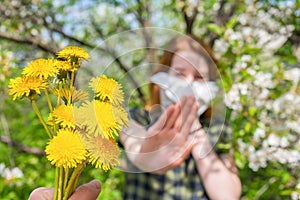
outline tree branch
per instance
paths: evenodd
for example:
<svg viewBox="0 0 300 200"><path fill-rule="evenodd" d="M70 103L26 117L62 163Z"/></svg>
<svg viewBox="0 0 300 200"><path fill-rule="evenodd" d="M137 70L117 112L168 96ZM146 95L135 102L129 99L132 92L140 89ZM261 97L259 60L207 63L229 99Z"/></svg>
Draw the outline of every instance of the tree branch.
<svg viewBox="0 0 300 200"><path fill-rule="evenodd" d="M45 156L45 152L42 150L37 148L31 147L26 146L19 143L10 139L9 137L3 136L0 135L0 141L5 144L16 148L19 152L32 154L38 156Z"/></svg>
<svg viewBox="0 0 300 200"><path fill-rule="evenodd" d="M139 85L135 79L131 74L129 69L130 68L126 66L116 54L114 51L109 49L110 48L106 46L106 48L95 47L99 50L110 54L113 58L116 63L117 63L121 70L125 72L131 82L136 89L140 99L141 99L142 103L144 103L145 105L146 101L145 96L139 87ZM100 37L104 38L104 35L101 29L99 29L93 19L92 22L92 23L95 30L100 36Z"/></svg>
<svg viewBox="0 0 300 200"><path fill-rule="evenodd" d="M182 8L182 12L184 19L184 20L186 24L186 33L188 34L192 34L193 25L198 14L198 10L199 0L198 0L195 6L193 7L192 14L191 16L188 15L187 10L187 3L185 2L184 6Z"/></svg>
<svg viewBox="0 0 300 200"><path fill-rule="evenodd" d="M69 40L73 41L81 45L91 48L95 48L95 46L89 43L85 42L84 41L79 39L67 34L63 31L60 29L54 27L54 28L47 27L49 28L53 31L60 34L61 35ZM100 50L102 50L101 48Z"/></svg>
<svg viewBox="0 0 300 200"><path fill-rule="evenodd" d="M220 3L220 7L215 18L214 23L215 23L220 26L224 26L227 23L234 13L235 10L238 4L238 2L234 1L234 2L231 6L228 12L226 14L225 11L225 4L228 3L226 0L222 0ZM213 46L215 41L218 37L215 33L211 33L210 36L210 40L209 42L210 46Z"/></svg>
<svg viewBox="0 0 300 200"><path fill-rule="evenodd" d="M53 54L57 53L56 52L56 50L47 45L42 43L41 41L35 40L33 39L35 38L30 38L14 35L9 34L4 32L0 32L0 38L11 41L16 42L14 43L26 44L30 45L35 46L44 51L49 52Z"/></svg>

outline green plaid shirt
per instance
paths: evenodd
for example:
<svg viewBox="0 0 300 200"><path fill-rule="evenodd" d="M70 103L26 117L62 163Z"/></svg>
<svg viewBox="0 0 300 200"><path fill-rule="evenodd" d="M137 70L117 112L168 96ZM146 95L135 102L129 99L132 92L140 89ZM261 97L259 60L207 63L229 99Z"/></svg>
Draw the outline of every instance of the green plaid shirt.
<svg viewBox="0 0 300 200"><path fill-rule="evenodd" d="M124 200L191 200L208 199L196 167L196 163L191 155L179 166L169 171L162 175L147 173L132 173L126 172L125 175ZM206 130L212 144L220 143L222 147L226 146L228 148L228 145L223 144L229 144L231 137L231 132L228 126L224 126L224 123L220 123L216 120L210 123L204 119L200 119L202 126L206 126ZM140 123L146 126L149 126L150 122L149 112L136 108L135 108L130 111L131 118ZM218 154L225 153L228 149L218 148L218 145L214 145L214 149ZM127 159L129 165L134 168L134 165Z"/></svg>

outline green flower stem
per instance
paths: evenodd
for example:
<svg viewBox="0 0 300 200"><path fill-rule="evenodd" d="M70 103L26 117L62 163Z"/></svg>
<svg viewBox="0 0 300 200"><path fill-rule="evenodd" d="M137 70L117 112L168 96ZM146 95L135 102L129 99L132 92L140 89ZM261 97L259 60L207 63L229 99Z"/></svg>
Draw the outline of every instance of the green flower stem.
<svg viewBox="0 0 300 200"><path fill-rule="evenodd" d="M63 83L59 83L59 89L57 101L57 106L60 105L61 98L62 84Z"/></svg>
<svg viewBox="0 0 300 200"><path fill-rule="evenodd" d="M31 101L34 111L36 112L36 113L38 117L45 129L49 137L52 138L52 135L42 116L34 100Z"/></svg>
<svg viewBox="0 0 300 200"><path fill-rule="evenodd" d="M72 193L76 190L78 181L79 181L80 175L80 174L75 178L77 179L73 182L77 184L73 184L72 192L73 191Z"/></svg>
<svg viewBox="0 0 300 200"><path fill-rule="evenodd" d="M69 170L68 166L65 170L65 174L64 181L63 189L65 192L67 184L69 176Z"/></svg>
<svg viewBox="0 0 300 200"><path fill-rule="evenodd" d="M63 174L64 174L63 171L63 167L59 167L59 175L58 190L58 196L57 200L61 200L63 196L64 191L63 190L63 177L64 179Z"/></svg>
<svg viewBox="0 0 300 200"><path fill-rule="evenodd" d="M66 190L65 189L63 200L67 200L75 190L79 179L78 178L80 175L85 166L85 163L83 163L76 167L72 173L72 174L68 183Z"/></svg>
<svg viewBox="0 0 300 200"><path fill-rule="evenodd" d="M57 198L58 193L58 189L59 175L59 169L60 168L56 167L55 181L55 185L53 199L54 200L58 199Z"/></svg>
<svg viewBox="0 0 300 200"><path fill-rule="evenodd" d="M72 71L71 76L70 89L70 93L68 101L68 105L71 105L71 102L73 93L73 89L75 78L75 71Z"/></svg>
<svg viewBox="0 0 300 200"><path fill-rule="evenodd" d="M53 110L52 104L50 99L49 94L46 88L44 91L45 92L45 96L46 96L49 108L50 112L54 111Z"/></svg>

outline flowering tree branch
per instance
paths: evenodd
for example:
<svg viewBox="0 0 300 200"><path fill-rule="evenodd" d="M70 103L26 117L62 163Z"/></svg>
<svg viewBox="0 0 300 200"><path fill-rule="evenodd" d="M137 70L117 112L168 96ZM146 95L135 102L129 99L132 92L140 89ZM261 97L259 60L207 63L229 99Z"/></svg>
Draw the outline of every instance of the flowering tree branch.
<svg viewBox="0 0 300 200"><path fill-rule="evenodd" d="M234 15L234 11L235 11L238 5L238 2L234 1L234 3L230 4L230 8L226 12L225 5L229 3L225 0L222 0L220 3L220 7L215 18L214 22L216 25L223 26L227 23L230 18ZM209 41L210 46L214 46L214 44L215 40L219 37L214 33L210 33L210 43Z"/></svg>

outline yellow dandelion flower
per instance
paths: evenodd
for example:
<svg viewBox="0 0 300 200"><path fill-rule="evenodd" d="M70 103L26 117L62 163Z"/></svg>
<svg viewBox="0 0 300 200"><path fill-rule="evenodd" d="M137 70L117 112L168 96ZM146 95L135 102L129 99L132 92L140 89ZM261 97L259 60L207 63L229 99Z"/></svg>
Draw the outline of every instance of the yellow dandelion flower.
<svg viewBox="0 0 300 200"><path fill-rule="evenodd" d="M91 79L89 85L93 90L95 93L95 97L99 97L100 100L106 102L108 101L109 102L115 105L120 105L124 100L122 88L120 84L114 80L110 78L108 78L104 75L100 76L102 77L95 77Z"/></svg>
<svg viewBox="0 0 300 200"><path fill-rule="evenodd" d="M72 66L69 62L65 61L57 60L55 65L57 65L55 66L59 69L57 70L66 71L72 72L70 71L76 71L78 68Z"/></svg>
<svg viewBox="0 0 300 200"><path fill-rule="evenodd" d="M41 94L40 90L45 89L48 87L48 83L36 77L18 77L14 79L10 79L8 86L10 90L9 91L9 95L13 96L13 100L14 100L19 97L24 97L24 96L28 97L32 97L37 94Z"/></svg>
<svg viewBox="0 0 300 200"><path fill-rule="evenodd" d="M72 102L74 103L82 101L84 101L88 100L88 93L82 90L78 90L74 88L73 87L73 92L71 92L69 87L64 87L60 89L57 88L53 88L49 91L53 94L60 97L64 102L67 102L71 94L72 96Z"/></svg>
<svg viewBox="0 0 300 200"><path fill-rule="evenodd" d="M75 58L81 58L86 60L90 58L89 54L86 51L79 47L75 46L69 46L65 48L64 49L57 53L58 58L68 59Z"/></svg>
<svg viewBox="0 0 300 200"><path fill-rule="evenodd" d="M121 107L116 107L111 104L103 102L97 100L93 100L95 101L84 103L78 110L75 114L75 124L81 127L85 126L88 131L96 136L101 135L107 138L112 137L117 135L117 130L121 130L122 126L127 125L128 120L126 111Z"/></svg>
<svg viewBox="0 0 300 200"><path fill-rule="evenodd" d="M57 72L58 74L58 70L55 65L55 60L53 59L37 59L35 60L30 62L27 67L24 68L22 74L26 76L30 76L37 77L43 79L47 79L48 77L52 77L56 75Z"/></svg>
<svg viewBox="0 0 300 200"><path fill-rule="evenodd" d="M73 168L75 167L79 164L85 161L87 156L87 152L84 145L81 140L77 131L76 130L68 129L60 129L57 133L57 135L53 137L47 145L45 150L47 157L47 158L51 163L53 165L58 166L56 167Z"/></svg>
<svg viewBox="0 0 300 200"><path fill-rule="evenodd" d="M55 123L60 125L64 128L75 128L74 117L73 113L73 109L72 105L61 105L59 106L53 110L49 117L48 123L55 122Z"/></svg>
<svg viewBox="0 0 300 200"><path fill-rule="evenodd" d="M117 120L118 124L120 124L122 126L128 126L129 122L128 117L128 115L124 108L120 106L113 106L113 114Z"/></svg>
<svg viewBox="0 0 300 200"><path fill-rule="evenodd" d="M88 152L89 162L97 168L101 168L106 171L116 166L120 165L118 158L120 151L119 151L117 143L111 138L104 138L101 136L94 137L88 136L84 137L81 138L83 142L87 148Z"/></svg>
<svg viewBox="0 0 300 200"><path fill-rule="evenodd" d="M89 96L90 95L86 92L82 90L78 90L74 89L72 95L72 101L73 103L77 102L84 101L88 100Z"/></svg>

